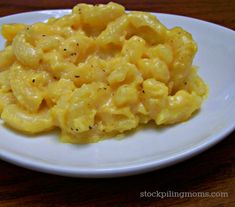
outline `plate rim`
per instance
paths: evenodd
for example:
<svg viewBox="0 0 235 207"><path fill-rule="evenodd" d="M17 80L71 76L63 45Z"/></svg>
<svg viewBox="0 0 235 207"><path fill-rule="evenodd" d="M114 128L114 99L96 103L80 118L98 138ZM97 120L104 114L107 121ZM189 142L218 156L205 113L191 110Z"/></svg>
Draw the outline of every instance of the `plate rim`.
<svg viewBox="0 0 235 207"><path fill-rule="evenodd" d="M164 13L148 11L130 10L126 10L126 12L135 11L139 12L143 12L150 13L156 16L157 15L163 16L165 15L174 17L172 16L175 16L181 18L185 18L194 21L196 20L197 21L204 24L208 24L212 26L216 26L224 30L224 29L235 33L235 30L232 29L222 25L212 22L207 21L202 19L199 19L192 17L184 15L181 15L169 13ZM44 9L46 10L41 10L29 11L12 14L0 17L0 20L3 20L7 18L15 17L23 15L27 15L37 13L41 13L41 14L45 13L46 14L49 12L57 12L59 11L64 12L68 12L68 13L72 11L72 9ZM1 22L0 25L1 27Z"/></svg>
<svg viewBox="0 0 235 207"><path fill-rule="evenodd" d="M22 156L12 153L0 153L0 159L1 159L17 166L27 168L25 169L33 170L45 173L57 175L70 177L91 178L105 178L120 177L140 174L153 171L162 169L176 164L189 159L195 156L200 154L225 139L230 134L235 130L235 123L231 123L229 127L226 128L226 130L222 130L215 135L211 135L205 140L192 147L167 157L156 161L152 160L145 163L139 163L123 167L101 168L94 169L82 167L79 168L70 166L70 167L59 166L31 159L26 158Z"/></svg>
<svg viewBox="0 0 235 207"><path fill-rule="evenodd" d="M33 159L27 158L23 156L16 154L12 152L2 152L2 149L0 147L0 159L8 162L28 169L46 173L59 175L73 177L93 178L116 177L126 176L149 172L154 170L158 170L183 161L188 159L199 154L215 145L227 137L231 133L235 130L235 122L232 122L223 128L217 133L209 136L205 139L195 145L191 147L159 160L151 160L144 163L135 163L131 165L126 166L110 167L99 168L95 169L82 167L62 166L54 164L47 163ZM235 34L235 31L230 28L225 27L214 23L191 17L181 15L162 13L153 12L149 12L156 16L169 16L181 18L188 20L194 21L216 27ZM71 9L51 9L49 10L41 10L26 12L19 13L5 16L0 18L2 20L9 18L15 18L19 16L26 15L31 15L36 13L43 14L53 13L61 11L62 13L71 12Z"/></svg>

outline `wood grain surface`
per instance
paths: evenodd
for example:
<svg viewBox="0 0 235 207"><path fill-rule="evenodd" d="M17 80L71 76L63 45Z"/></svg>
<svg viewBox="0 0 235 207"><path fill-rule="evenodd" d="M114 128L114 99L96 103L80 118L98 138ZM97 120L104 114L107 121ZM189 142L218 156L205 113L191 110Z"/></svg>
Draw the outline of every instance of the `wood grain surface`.
<svg viewBox="0 0 235 207"><path fill-rule="evenodd" d="M194 158L174 166L161 170L141 175L129 177L110 179L81 179L69 178L45 174L28 170L0 161L0 207L31 207L70 206L74 207L81 206L113 206L117 207L128 206L153 206L166 207L170 206L177 207L235 207L235 132L211 149ZM216 23L235 30L235 0L141 0L137 1L133 0L122 0L115 1L124 5L127 9L134 10L141 10L176 14L188 16ZM0 16L29 11L47 9L70 8L82 1L72 0L19 0L2 0L0 3ZM163 198L149 197L141 198L140 194L145 191L152 192L167 192L171 191L180 192L228 192L228 197L213 197L207 198L198 197L192 198ZM89 0L82 2L91 3L106 3L109 1L104 0L96 1Z"/></svg>

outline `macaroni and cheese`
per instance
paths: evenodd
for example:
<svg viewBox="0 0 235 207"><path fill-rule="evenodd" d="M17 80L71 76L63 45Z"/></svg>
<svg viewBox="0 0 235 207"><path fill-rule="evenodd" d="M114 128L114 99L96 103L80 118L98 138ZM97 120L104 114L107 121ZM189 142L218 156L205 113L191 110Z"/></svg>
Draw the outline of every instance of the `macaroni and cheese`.
<svg viewBox="0 0 235 207"><path fill-rule="evenodd" d="M207 93L207 86L197 74L197 69L192 64L194 56L197 51L197 46L191 35L180 27L168 29L154 16L148 13L134 11L126 13L123 6L112 2L105 5L97 5L79 4L75 6L70 14L60 18L50 18L46 23L40 22L31 25L21 24L6 24L2 26L2 34L6 40L6 48L0 52L0 111L2 120L9 126L25 133L35 134L57 128L61 128L61 138L62 142L79 143L95 142L103 138L112 137L136 128L140 125L153 121L158 125L164 125L178 123L189 119L192 114L199 109Z"/></svg>

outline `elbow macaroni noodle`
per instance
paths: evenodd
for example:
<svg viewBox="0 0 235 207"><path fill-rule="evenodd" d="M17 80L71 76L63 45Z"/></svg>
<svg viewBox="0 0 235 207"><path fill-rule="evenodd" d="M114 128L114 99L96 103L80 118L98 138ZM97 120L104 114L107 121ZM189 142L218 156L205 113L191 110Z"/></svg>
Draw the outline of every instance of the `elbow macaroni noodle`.
<svg viewBox="0 0 235 207"><path fill-rule="evenodd" d="M194 112L198 110L207 94L207 86L197 74L197 69L191 65L198 47L190 34L179 27L168 29L153 15L143 12L134 12L125 13L125 8L115 2L104 5L95 6L84 4L79 4L73 8L72 13L61 18L51 18L45 23L38 22L32 25L18 24L7 24L2 26L2 33L7 42L4 50L0 52L0 109L1 117L8 126L25 133L40 133L57 127L61 129L61 138L62 142L79 143L94 142L106 137L111 137L136 128L140 124L145 124L152 120L158 125L173 124L187 120Z"/></svg>

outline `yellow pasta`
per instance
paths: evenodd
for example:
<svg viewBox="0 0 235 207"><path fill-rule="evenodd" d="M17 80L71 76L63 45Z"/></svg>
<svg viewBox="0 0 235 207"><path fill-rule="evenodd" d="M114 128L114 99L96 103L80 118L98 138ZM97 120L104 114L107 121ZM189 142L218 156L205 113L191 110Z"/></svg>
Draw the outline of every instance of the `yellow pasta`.
<svg viewBox="0 0 235 207"><path fill-rule="evenodd" d="M57 128L61 129L61 138L62 142L79 143L95 142L105 138L110 138L136 128L141 124L146 124L152 120L158 125L173 124L185 121L195 112L199 109L204 99L207 95L207 86L197 73L197 69L192 65L193 59L197 50L197 46L191 35L180 27L168 29L153 15L143 12L126 12L123 6L112 2L105 5L97 5L79 4L75 6L70 14L60 18L51 18L45 23L36 23L32 25L18 24L6 24L2 26L2 33L7 42L7 46L0 53L0 111L2 120L9 126L25 133L35 134Z"/></svg>

